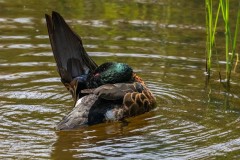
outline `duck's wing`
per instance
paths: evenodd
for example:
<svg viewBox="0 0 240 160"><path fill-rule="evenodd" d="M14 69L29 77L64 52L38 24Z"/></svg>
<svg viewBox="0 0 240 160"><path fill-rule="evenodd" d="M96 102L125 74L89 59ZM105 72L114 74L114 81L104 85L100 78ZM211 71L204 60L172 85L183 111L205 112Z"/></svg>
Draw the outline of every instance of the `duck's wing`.
<svg viewBox="0 0 240 160"><path fill-rule="evenodd" d="M156 102L155 98L151 92L145 85L138 82L134 82L136 83L128 84L123 83L115 84L115 89L105 90L95 90L95 94L97 93L101 94L99 96L105 99L123 98L122 103L123 103L124 113L124 117L129 117L138 115L149 111L155 107L156 103Z"/></svg>
<svg viewBox="0 0 240 160"><path fill-rule="evenodd" d="M80 99L79 99L77 103L70 113L69 113L57 124L56 129L59 130L67 130L77 128L84 125L88 125L89 124L88 121L89 114L91 107L97 104L98 98L98 96L93 94L88 94L90 95L85 96Z"/></svg>
<svg viewBox="0 0 240 160"><path fill-rule="evenodd" d="M128 117L138 115L146 112L150 110L155 107L156 103L155 97L153 95L149 89L144 85L138 82L133 82L135 83L125 83L109 84L103 85L95 89L90 89L84 90L81 92L96 94L94 95L98 95L98 97L107 101L117 101L117 100L122 102L122 108L119 109L124 109L124 117ZM113 111L119 112L119 110L115 110Z"/></svg>
<svg viewBox="0 0 240 160"><path fill-rule="evenodd" d="M72 129L77 128L83 125L90 125L107 121L115 121L124 119L125 117L129 117L134 116L145 113L151 109L155 106L155 99L151 93L146 87L139 83L135 82L130 84L121 83L115 84L107 84L99 87L95 89L88 89L81 91L89 95L85 96L78 100L75 106L71 112L66 116L63 119L57 126L56 129L61 130Z"/></svg>
<svg viewBox="0 0 240 160"><path fill-rule="evenodd" d="M58 72L64 85L68 88L73 96L76 96L76 88L77 82L72 82L74 78L78 77L76 81L82 80L86 80L86 75L97 68L97 64L90 58L83 47L81 38L70 28L63 18L59 13L53 11L51 16L46 14L45 16L47 24L48 32L51 45L55 60L56 60Z"/></svg>

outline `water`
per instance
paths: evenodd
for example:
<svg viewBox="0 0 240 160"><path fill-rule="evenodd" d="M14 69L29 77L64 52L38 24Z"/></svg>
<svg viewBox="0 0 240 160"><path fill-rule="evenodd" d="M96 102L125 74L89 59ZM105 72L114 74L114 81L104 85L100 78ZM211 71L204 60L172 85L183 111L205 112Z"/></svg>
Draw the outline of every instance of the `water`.
<svg viewBox="0 0 240 160"><path fill-rule="evenodd" d="M223 88L218 82L218 72L214 72L210 85L206 85L205 68L205 24L204 1L173 1L169 0L147 1L142 0L130 1L81 1L77 0L63 1L32 1L26 0L12 1L0 0L0 98L0 155L1 159L127 159L240 159L240 120L239 113L240 109L239 72L239 65L233 77L231 94L227 95ZM43 13L49 13L53 10L60 12L77 33L81 35L86 50L98 64L108 61L127 62L144 79L156 97L158 105L154 111L128 119L129 124L113 123L100 124L71 131L55 131L54 126L65 114L71 110L73 103L69 94L60 81L50 47Z"/></svg>

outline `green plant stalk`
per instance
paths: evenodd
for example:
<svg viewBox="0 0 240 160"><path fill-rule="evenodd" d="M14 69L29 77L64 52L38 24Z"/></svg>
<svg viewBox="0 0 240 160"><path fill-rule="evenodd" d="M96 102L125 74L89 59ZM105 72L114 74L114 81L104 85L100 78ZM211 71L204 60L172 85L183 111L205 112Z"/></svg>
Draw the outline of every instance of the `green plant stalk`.
<svg viewBox="0 0 240 160"><path fill-rule="evenodd" d="M229 86L230 80L230 68L229 51L229 43L231 39L231 34L229 24L229 0L220 0L221 7L222 11L223 18L225 25L225 49L226 65L226 77L227 83Z"/></svg>
<svg viewBox="0 0 240 160"><path fill-rule="evenodd" d="M240 2L239 0L239 5L238 9L237 20L235 30L233 43L232 50L231 61L230 59L231 63L230 61L231 64L230 69L230 73L229 73L231 76L232 65L233 67L233 61L236 54L237 41L237 37L239 32L240 20Z"/></svg>
<svg viewBox="0 0 240 160"><path fill-rule="evenodd" d="M234 35L234 39L232 40L230 28L229 17L229 0L222 0L220 1L222 10L223 17L225 24L225 31L226 55L226 73L227 85L230 86L231 70L232 72L233 62L234 58L236 54L237 41L237 37L239 32L240 18L240 3L239 1L239 5L238 9L236 25ZM231 45L232 54L230 56L229 51Z"/></svg>
<svg viewBox="0 0 240 160"><path fill-rule="evenodd" d="M206 55L206 71L209 77L210 74L211 62L211 45L210 47L211 39L211 33L210 35L211 27L211 9L210 5L211 1L209 0L205 0L206 14L206 25L207 37L206 44L207 48Z"/></svg>
<svg viewBox="0 0 240 160"><path fill-rule="evenodd" d="M226 49L225 47L226 51L226 70L227 84L229 84L230 80L230 66L229 51L229 44L231 33L230 35L229 19L229 0L225 0L226 5L225 8L225 26L226 36L225 34L226 38L225 42L226 44Z"/></svg>
<svg viewBox="0 0 240 160"><path fill-rule="evenodd" d="M213 46L215 42L215 36L217 24L220 10L221 6L220 3L219 3L217 12L215 20L215 23L212 35L212 43L211 41L212 45Z"/></svg>
<svg viewBox="0 0 240 160"><path fill-rule="evenodd" d="M212 51L214 47L215 49L215 37L217 25L218 20L221 6L219 2L217 13L215 18L214 27L211 34L211 51ZM220 71L220 68L218 64L219 69Z"/></svg>
<svg viewBox="0 0 240 160"><path fill-rule="evenodd" d="M215 36L217 24L220 10L221 6L220 3L219 3L217 12L214 24L214 27L213 24L213 11L212 0L205 0L206 10L206 19L207 37L207 42L206 47L207 45L207 57L206 61L207 61L206 69L208 76L210 76L210 72L212 63L212 54L215 41Z"/></svg>
<svg viewBox="0 0 240 160"><path fill-rule="evenodd" d="M206 71L207 69L208 78L210 75L211 65L212 61L211 63L212 57L212 40L213 42L212 37L212 16L213 18L212 13L212 0L205 0L206 8L206 20L207 36L207 62Z"/></svg>

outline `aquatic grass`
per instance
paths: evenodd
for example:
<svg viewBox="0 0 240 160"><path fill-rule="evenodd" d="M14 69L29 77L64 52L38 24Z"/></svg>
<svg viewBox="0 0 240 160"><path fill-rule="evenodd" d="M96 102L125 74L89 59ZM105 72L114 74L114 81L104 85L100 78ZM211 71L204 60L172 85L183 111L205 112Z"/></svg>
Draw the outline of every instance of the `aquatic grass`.
<svg viewBox="0 0 240 160"><path fill-rule="evenodd" d="M239 1L239 6L237 16L236 24L234 34L234 39L232 39L232 36L230 28L229 15L229 0L220 0L220 3L222 11L223 18L225 26L225 45L226 63L226 83L228 87L230 87L230 83L231 73L233 66L234 57L236 56L237 38L239 32L240 12L240 3ZM231 50L231 53L228 51Z"/></svg>
<svg viewBox="0 0 240 160"><path fill-rule="evenodd" d="M215 18L216 19L214 19L213 14L213 4L212 0L205 0L206 10L206 23L207 39L206 44L207 48L206 63L206 71L209 78L210 76L211 67L212 61L212 54L214 46L215 40L215 36L216 30L219 14L220 9L220 5L219 3L217 13ZM214 24L213 22L215 20Z"/></svg>
<svg viewBox="0 0 240 160"><path fill-rule="evenodd" d="M206 12L206 30L207 34L206 47L207 48L206 55L206 71L209 79L211 74L212 60L213 49L217 49L215 47L215 41L216 37L215 36L220 12L222 15L224 24L225 36L225 45L226 71L226 81L222 81L221 78L221 74L219 70L219 73L221 82L226 82L226 85L228 89L230 87L230 83L231 75L233 67L234 59L236 56L236 62L234 68L235 71L236 67L236 66L238 62L238 56L236 53L237 43L237 39L239 31L240 15L240 0L238 8L236 24L234 33L234 37L232 40L232 36L229 18L229 8L230 4L229 0L219 0L217 12L215 18L213 15L213 0L205 0Z"/></svg>
<svg viewBox="0 0 240 160"><path fill-rule="evenodd" d="M239 2L237 17L237 20L235 30L234 38L232 46L232 52L230 60L230 66L229 77L230 77L234 61L234 57L236 57L236 61L234 69L235 72L237 64L239 61L238 54L236 52L237 44L237 40L239 32L240 22L240 0Z"/></svg>

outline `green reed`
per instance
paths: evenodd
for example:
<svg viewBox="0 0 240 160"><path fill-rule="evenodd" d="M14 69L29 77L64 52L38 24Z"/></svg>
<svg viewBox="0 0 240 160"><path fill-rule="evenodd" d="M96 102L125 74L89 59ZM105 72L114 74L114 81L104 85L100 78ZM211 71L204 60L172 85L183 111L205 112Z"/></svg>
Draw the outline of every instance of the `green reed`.
<svg viewBox="0 0 240 160"><path fill-rule="evenodd" d="M211 66L212 62L212 54L214 46L215 38L216 28L218 20L218 17L220 9L220 5L219 5L215 19L213 16L213 5L212 0L205 0L206 10L206 20L207 38L207 42L206 46L207 46L206 66L206 70L209 77L210 77Z"/></svg>
<svg viewBox="0 0 240 160"><path fill-rule="evenodd" d="M234 34L234 38L232 38L231 27L230 29L229 12L229 4L230 6L229 0L219 0L218 7L216 13L216 15L213 11L214 7L213 6L213 0L205 0L206 12L206 22L207 38L207 42L206 47L207 45L206 60L206 71L208 75L209 78L211 74L212 60L213 49L215 49L216 51L215 44L217 24L219 20L219 16L220 12L223 18L225 34L225 47L226 67L226 78L227 86L231 85L230 84L230 81L232 69L233 68L234 58L238 56L236 56L237 41L237 37L239 32L240 16L240 0L239 3L239 8L238 8L236 24Z"/></svg>

